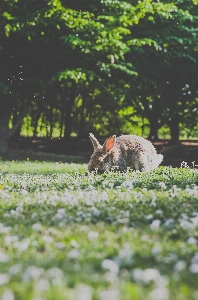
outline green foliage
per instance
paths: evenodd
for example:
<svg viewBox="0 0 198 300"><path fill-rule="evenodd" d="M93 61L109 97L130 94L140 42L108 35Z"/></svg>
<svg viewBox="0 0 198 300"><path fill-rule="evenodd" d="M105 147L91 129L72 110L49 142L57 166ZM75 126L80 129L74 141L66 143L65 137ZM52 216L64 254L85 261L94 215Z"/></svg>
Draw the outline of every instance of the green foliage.
<svg viewBox="0 0 198 300"><path fill-rule="evenodd" d="M3 0L0 10L2 73L0 77L0 88L2 95L0 102L0 107L2 114L6 119L0 118L0 129L7 123L7 129L13 129L25 106L29 107L30 126L34 129L33 135L37 134L38 125L42 120L43 126L50 128L47 136L52 136L53 129L59 124L60 135L67 138L73 135L83 137L87 135L88 131L93 131L97 134L106 135L113 132L119 134L124 130L129 132L137 129L127 130L129 122L136 126L137 120L145 119L150 127L149 138L156 137L159 129L169 127L172 138L176 140L179 136L179 130L189 129L196 130L197 118L197 84L196 80L197 68L197 2L189 0L185 1L159 1L145 0L141 1L103 0L96 3L89 0L83 2L66 0L21 1ZM132 113L126 120L118 113L130 107L134 108ZM80 97L82 104L76 105ZM148 133L148 126L144 132ZM140 121L139 127L143 126Z"/></svg>
<svg viewBox="0 0 198 300"><path fill-rule="evenodd" d="M197 278L198 210L197 198L198 194L198 170L187 168L174 169L169 167L161 167L149 173L132 172L118 173L109 172L102 175L86 173L87 165L69 165L33 162L11 162L1 161L0 166L0 214L1 218L0 233L1 247L0 251L1 277L0 295L5 298L30 299L37 297L48 299L76 299L83 295L87 299L135 299L139 300L148 299L159 299L159 294L165 299L188 299L195 300L197 296Z"/></svg>

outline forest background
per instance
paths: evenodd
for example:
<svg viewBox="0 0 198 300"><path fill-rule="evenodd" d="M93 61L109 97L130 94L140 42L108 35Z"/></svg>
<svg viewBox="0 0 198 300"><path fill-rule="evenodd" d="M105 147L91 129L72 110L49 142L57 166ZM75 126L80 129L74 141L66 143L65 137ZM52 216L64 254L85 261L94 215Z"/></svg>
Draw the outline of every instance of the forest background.
<svg viewBox="0 0 198 300"><path fill-rule="evenodd" d="M103 0L99 1L87 0L1 0L0 13L0 94L0 153L7 153L9 139L27 136L70 139L76 137L82 139L88 136L88 132L92 132L98 137L103 137L113 134L137 134L155 140L159 138L170 138L174 144L181 139L198 139L198 88L197 81L198 69L197 65L198 53L198 0L159 1L145 0L141 1Z"/></svg>

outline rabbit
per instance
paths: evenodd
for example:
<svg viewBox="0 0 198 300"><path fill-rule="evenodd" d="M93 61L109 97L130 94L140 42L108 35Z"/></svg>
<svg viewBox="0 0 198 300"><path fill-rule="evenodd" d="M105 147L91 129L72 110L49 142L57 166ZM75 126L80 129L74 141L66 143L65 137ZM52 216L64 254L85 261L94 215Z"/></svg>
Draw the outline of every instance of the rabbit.
<svg viewBox="0 0 198 300"><path fill-rule="evenodd" d="M157 168L163 159L163 155L157 153L154 147L151 142L147 140L142 137L134 135L123 135L116 138L116 134L110 137L101 145L92 133L88 133L93 145L94 151L89 161L88 168L89 172L97 170L98 173L103 173L107 170L112 170L125 171L129 168L136 170L148 172L153 169Z"/></svg>

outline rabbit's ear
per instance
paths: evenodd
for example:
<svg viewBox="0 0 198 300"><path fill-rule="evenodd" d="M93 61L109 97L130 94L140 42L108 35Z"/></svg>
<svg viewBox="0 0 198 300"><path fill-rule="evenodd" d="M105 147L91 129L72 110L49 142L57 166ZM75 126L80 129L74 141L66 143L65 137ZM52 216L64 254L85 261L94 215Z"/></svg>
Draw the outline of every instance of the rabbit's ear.
<svg viewBox="0 0 198 300"><path fill-rule="evenodd" d="M115 144L116 139L116 135L114 135L112 136L106 140L104 144L103 145L103 151L106 153L110 153Z"/></svg>
<svg viewBox="0 0 198 300"><path fill-rule="evenodd" d="M89 136L92 142L94 149L102 148L101 147L101 146L98 141L92 133L89 133Z"/></svg>

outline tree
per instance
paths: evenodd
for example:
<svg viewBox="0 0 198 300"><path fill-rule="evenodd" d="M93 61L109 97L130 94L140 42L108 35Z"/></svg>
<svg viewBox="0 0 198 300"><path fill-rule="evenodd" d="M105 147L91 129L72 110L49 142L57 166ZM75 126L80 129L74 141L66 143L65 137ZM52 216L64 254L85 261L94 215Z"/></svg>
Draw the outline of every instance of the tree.
<svg viewBox="0 0 198 300"><path fill-rule="evenodd" d="M54 123L59 121L61 130L68 140L73 130L79 136L85 136L88 130L92 130L103 135L115 129L117 134L121 133L121 128L125 120L120 116L119 111L130 106L134 107L133 114L137 113L140 117L150 119L150 137L157 138L157 129L167 123L172 129L172 135L177 140L181 121L189 125L189 118L181 111L188 108L191 99L196 102L195 97L197 89L195 80L197 52L195 42L197 23L197 7L195 2L188 1L176 3L165 1L159 2L144 0L137 3L131 0L126 1L116 0L102 0L96 3L90 0L82 1L61 0L23 1L19 2L3 0L0 8L2 17L0 21L1 35L1 69L0 86L2 96L0 102L1 113L0 124L1 142L0 153L8 150L8 139L20 124L25 114L30 114L35 135L38 123L42 118L45 125L49 124L48 136L52 136ZM190 99L185 103L187 97L183 95L186 84L189 84ZM13 127L9 129L9 123L12 118Z"/></svg>
<svg viewBox="0 0 198 300"><path fill-rule="evenodd" d="M166 123L170 127L173 143L179 140L179 127L181 122L185 122L185 115L184 111L189 104L186 100L183 90L187 84L191 86L189 91L191 100L196 99L196 93L197 89L194 82L197 70L196 64L197 58L197 48L196 44L197 28L197 6L195 1L188 1L179 1L176 3L168 3L168 1L162 1L156 5L166 4L169 10L165 15L163 11L152 14L141 20L133 33L133 38L140 39L146 37L155 42L150 47L146 45L140 48L136 47L131 47L130 55L127 54L126 59L133 64L138 74L137 80L133 80L126 100L133 105L139 114L149 119L150 123L150 137L157 138L157 130ZM128 97L131 92L131 98Z"/></svg>
<svg viewBox="0 0 198 300"><path fill-rule="evenodd" d="M124 63L124 54L128 51L128 47L126 43L122 41L123 37L130 33L128 26L130 26L144 16L144 4L138 4L137 8L128 3L120 1L113 2L105 0L94 6L89 0L86 3L82 12L80 8L81 4L73 5L73 2L69 1L52 0L16 2L11 0L7 1L4 0L1 7L1 51L2 71L0 80L2 94L0 106L3 115L0 121L1 143L0 151L5 152L8 148L8 139L19 126L26 111L20 113L24 103L35 106L35 101L40 98L42 91L45 93L51 82L59 80L67 81L65 86L73 87L84 81L85 87L87 78L91 71L92 77L105 78L110 75L110 68L119 69L130 74L134 73L130 64ZM66 137L71 133L69 127L71 123L71 112L75 97L73 93L69 91L70 97L65 97L65 133ZM9 118L13 115L13 108L17 109L14 115L19 117L11 131L8 127ZM12 81L15 80L15 87ZM72 82L71 86L67 82Z"/></svg>

